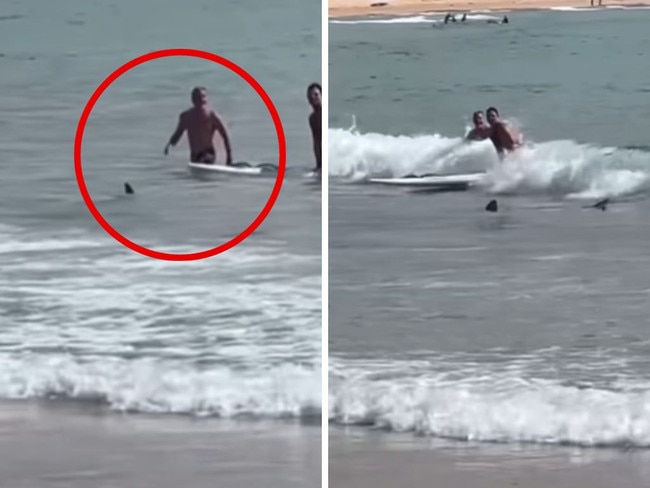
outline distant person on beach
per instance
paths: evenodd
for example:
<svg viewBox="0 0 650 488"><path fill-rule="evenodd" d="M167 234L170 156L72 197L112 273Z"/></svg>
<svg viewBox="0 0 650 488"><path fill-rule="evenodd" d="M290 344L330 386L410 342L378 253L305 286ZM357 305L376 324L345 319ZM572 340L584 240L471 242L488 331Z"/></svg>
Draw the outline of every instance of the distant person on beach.
<svg viewBox="0 0 650 488"><path fill-rule="evenodd" d="M472 119L474 126L467 135L466 138L467 141L481 141L486 139L490 137L491 132L491 128L486 122L482 111L477 111L473 113Z"/></svg>
<svg viewBox="0 0 650 488"><path fill-rule="evenodd" d="M498 110L491 106L486 112L488 122L490 126L490 138L497 151L500 156L504 156L508 152L512 152L521 146L523 142L521 134L512 126L500 118Z"/></svg>
<svg viewBox="0 0 650 488"><path fill-rule="evenodd" d="M465 13L464 13L461 19L461 22L465 22L467 17Z"/></svg>
<svg viewBox="0 0 650 488"><path fill-rule="evenodd" d="M598 6L602 6L602 0L598 0ZM594 5L594 0L591 0L591 7L595 6Z"/></svg>
<svg viewBox="0 0 650 488"><path fill-rule="evenodd" d="M313 148L316 161L316 165L314 172L321 174L322 158L322 122L321 101L322 89L320 84L316 83L309 84L307 91L307 95L308 101L313 110L309 117L309 124L311 131L313 144Z"/></svg>
<svg viewBox="0 0 650 488"><path fill-rule="evenodd" d="M215 145L213 139L217 131L223 139L226 151L226 165L232 165L232 154L229 136L221 119L210 107L207 96L207 89L203 87L195 87L191 93L193 107L180 114L177 127L164 150L164 155L168 154L170 146L175 146L186 131L190 148L190 161L195 163L214 164L216 159Z"/></svg>

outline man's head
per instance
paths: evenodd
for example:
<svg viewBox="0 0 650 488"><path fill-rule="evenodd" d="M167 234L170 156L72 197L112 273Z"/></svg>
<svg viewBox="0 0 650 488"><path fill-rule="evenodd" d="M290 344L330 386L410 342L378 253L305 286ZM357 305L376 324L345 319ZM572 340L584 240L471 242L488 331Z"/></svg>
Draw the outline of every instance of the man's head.
<svg viewBox="0 0 650 488"><path fill-rule="evenodd" d="M207 89L204 87L195 87L191 93L192 104L197 108L203 106L207 104Z"/></svg>
<svg viewBox="0 0 650 488"><path fill-rule="evenodd" d="M487 109L486 113L488 122L492 125L493 124L499 121L499 114L498 110L494 107L491 107Z"/></svg>
<svg viewBox="0 0 650 488"><path fill-rule="evenodd" d="M485 122L482 111L477 111L473 113L472 119L475 127L480 127L485 125Z"/></svg>
<svg viewBox="0 0 650 488"><path fill-rule="evenodd" d="M321 108L321 97L322 91L320 83L313 83L308 86L307 91L307 98L310 104L314 108Z"/></svg>

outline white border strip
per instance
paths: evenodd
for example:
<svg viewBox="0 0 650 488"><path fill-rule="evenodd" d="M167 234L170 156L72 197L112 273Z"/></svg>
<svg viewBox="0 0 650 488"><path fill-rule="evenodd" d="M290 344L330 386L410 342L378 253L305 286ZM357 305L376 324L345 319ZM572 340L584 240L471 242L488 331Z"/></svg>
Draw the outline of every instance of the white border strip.
<svg viewBox="0 0 650 488"><path fill-rule="evenodd" d="M323 106L322 116L325 130L322 134L322 159L323 163L322 176L321 222L322 228L321 232L322 242L321 248L322 258L322 300L321 304L322 326L322 342L321 346L322 354L321 368L322 372L321 399L321 409L322 413L321 424L321 487L325 488L329 486L328 476L329 462L328 436L329 432L328 383L329 371L328 367L329 305L329 248L328 244L329 240L329 185L328 142L329 112L328 108L329 90L328 50L329 44L328 25L328 0L322 0L321 30L322 48L321 56L322 66L321 72L322 80L322 102Z"/></svg>

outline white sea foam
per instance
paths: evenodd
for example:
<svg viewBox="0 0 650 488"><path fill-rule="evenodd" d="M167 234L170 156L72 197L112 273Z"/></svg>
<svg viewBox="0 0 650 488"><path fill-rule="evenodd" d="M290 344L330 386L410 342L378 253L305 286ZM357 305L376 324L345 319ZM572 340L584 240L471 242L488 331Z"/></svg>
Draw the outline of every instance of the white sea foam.
<svg viewBox="0 0 650 488"><path fill-rule="evenodd" d="M650 390L647 385L631 379L627 384L621 383L610 387L568 384L535 375L529 366L536 361L532 358L502 363L500 368L489 364L453 362L445 365L444 357L435 364L423 362L389 361L366 363L333 358L330 368L329 416L331 422L342 425L366 425L389 430L465 440L497 442L562 443L590 446L600 445L619 446L650 446Z"/></svg>
<svg viewBox="0 0 650 488"><path fill-rule="evenodd" d="M174 263L146 258L126 251L116 253L114 243L75 232L61 232L57 235L34 234L23 228L3 226L0 231L2 237L3 271L0 275L0 320L3 332L0 347L0 398L62 398L78 401L100 401L115 409L167 413L228 416L313 417L320 410L320 279L317 272L294 272L307 267L319 270L319 257L289 254L282 245L234 250L224 254L217 264L209 262Z"/></svg>
<svg viewBox="0 0 650 488"><path fill-rule="evenodd" d="M336 19L330 20L330 23L335 24L351 25L368 24L390 25L401 24L420 24L424 23L433 24L443 23L445 15L437 14L435 15L419 15L405 16L386 18L377 18L350 20ZM468 14L466 17L466 22L484 21L491 20L500 20L501 17L479 13L475 14ZM457 13L457 23L460 22L461 15Z"/></svg>
<svg viewBox="0 0 650 488"><path fill-rule="evenodd" d="M438 134L428 135L390 135L375 133L360 133L354 129L331 129L329 133L329 171L332 176L354 181L363 180L369 177L398 177L410 174L436 173L447 174L487 171L484 190L495 193L530 192L558 194L573 197L619 196L645 190L650 186L650 153L642 150L611 148L560 140L528 145L500 163L490 142L486 141L466 145L461 138L449 138Z"/></svg>

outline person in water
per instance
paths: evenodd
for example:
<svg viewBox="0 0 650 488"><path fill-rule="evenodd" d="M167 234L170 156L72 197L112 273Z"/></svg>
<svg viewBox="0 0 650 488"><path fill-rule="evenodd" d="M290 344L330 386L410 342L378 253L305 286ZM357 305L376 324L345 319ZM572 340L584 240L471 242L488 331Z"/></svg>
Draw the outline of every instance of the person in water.
<svg viewBox="0 0 650 488"><path fill-rule="evenodd" d="M446 24L450 21L452 22L456 22L456 20L455 15L453 15L450 13L449 13L445 16L444 20L444 24Z"/></svg>
<svg viewBox="0 0 650 488"><path fill-rule="evenodd" d="M321 151L322 142L322 123L321 100L322 91L320 83L311 83L307 89L307 99L312 108L312 112L309 116L309 124L312 136L314 154L316 161L316 165L314 172L321 174L322 150Z"/></svg>
<svg viewBox="0 0 650 488"><path fill-rule="evenodd" d="M471 141L481 141L486 139L490 137L491 132L491 128L486 122L483 115L483 111L477 111L473 113L472 119L474 126L466 136L466 140Z"/></svg>
<svg viewBox="0 0 650 488"><path fill-rule="evenodd" d="M490 126L490 138L497 151L500 156L504 156L507 152L511 152L522 146L522 138L520 133L513 127L500 118L498 110L494 107L490 107L486 112L487 116L487 120Z"/></svg>
<svg viewBox="0 0 650 488"><path fill-rule="evenodd" d="M193 107L180 114L177 127L164 150L164 155L168 154L170 146L175 146L183 135L187 131L190 150L190 160L195 163L214 164L216 159L214 140L215 132L219 133L224 143L226 151L226 165L232 165L232 153L229 136L221 119L209 105L206 87L195 87L191 93Z"/></svg>

